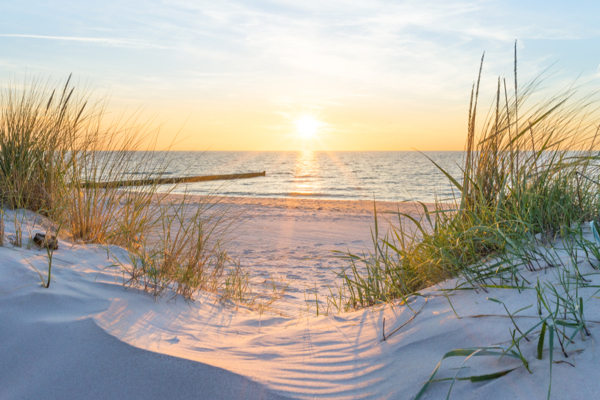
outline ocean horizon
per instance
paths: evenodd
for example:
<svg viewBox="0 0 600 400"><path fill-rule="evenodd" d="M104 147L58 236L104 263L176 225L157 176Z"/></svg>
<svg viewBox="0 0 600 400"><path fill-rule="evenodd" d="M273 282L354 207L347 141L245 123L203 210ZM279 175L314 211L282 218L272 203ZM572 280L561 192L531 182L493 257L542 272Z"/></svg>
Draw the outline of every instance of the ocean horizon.
<svg viewBox="0 0 600 400"><path fill-rule="evenodd" d="M192 183L175 188L174 193L205 194L215 192L225 196L289 198L343 200L414 201L431 201L453 197L452 185L447 178L432 161L459 180L464 151L431 151L427 152L407 151L266 151L262 152L248 151L176 151L168 153L169 165L164 174L169 177L175 177L256 172L266 171L266 176L248 179ZM157 158L165 154L158 152Z"/></svg>

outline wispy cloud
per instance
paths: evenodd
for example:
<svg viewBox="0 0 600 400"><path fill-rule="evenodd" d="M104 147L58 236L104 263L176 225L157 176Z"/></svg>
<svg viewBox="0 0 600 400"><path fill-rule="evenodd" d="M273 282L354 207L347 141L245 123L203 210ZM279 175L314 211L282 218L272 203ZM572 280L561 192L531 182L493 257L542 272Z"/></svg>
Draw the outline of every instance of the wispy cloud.
<svg viewBox="0 0 600 400"><path fill-rule="evenodd" d="M103 38L85 37L63 36L50 36L42 35L20 34L0 34L0 37L8 37L32 39L52 40L65 41L84 42L116 47L141 48L164 48L164 46L133 40L114 38Z"/></svg>

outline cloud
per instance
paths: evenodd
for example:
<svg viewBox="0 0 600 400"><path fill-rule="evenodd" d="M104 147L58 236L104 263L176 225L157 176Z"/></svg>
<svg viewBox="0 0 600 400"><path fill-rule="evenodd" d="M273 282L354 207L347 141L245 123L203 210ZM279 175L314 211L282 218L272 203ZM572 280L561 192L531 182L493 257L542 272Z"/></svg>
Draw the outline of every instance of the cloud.
<svg viewBox="0 0 600 400"><path fill-rule="evenodd" d="M8 37L32 39L67 41L82 42L93 43L108 46L116 47L139 48L162 48L164 47L148 43L132 40L113 38L103 38L83 37L61 36L48 36L42 35L20 34L0 34L0 37Z"/></svg>
<svg viewBox="0 0 600 400"><path fill-rule="evenodd" d="M541 10L529 4L492 0L402 0L303 0L255 0L250 2L238 0L174 0L123 2L108 0L99 7L94 2L82 0L79 8L47 9L54 15L68 15L69 24L36 24L35 18L24 18L11 28L12 32L48 33L48 35L20 34L0 34L0 36L36 40L70 41L90 44L77 59L82 72L93 71L104 78L104 71L109 70L130 85L154 91L160 81L165 88L172 88L172 97L240 97L255 98L277 103L282 98L294 98L303 104L355 103L364 98L386 100L408 104L463 101L477 72L481 53L485 50L484 82L495 82L495 75L512 75L512 44L519 38L519 54L524 78L535 75L564 53L558 44L550 54L535 53L527 44L534 40L576 39L597 35L596 24L578 22L587 14L573 8L545 7ZM36 54L46 66L53 58L61 69L63 52L48 52L48 56ZM103 51L101 55L92 46L137 48L149 51L131 52ZM21 50L24 57L34 57L20 49L9 48L10 56ZM166 49L156 53L152 49Z"/></svg>

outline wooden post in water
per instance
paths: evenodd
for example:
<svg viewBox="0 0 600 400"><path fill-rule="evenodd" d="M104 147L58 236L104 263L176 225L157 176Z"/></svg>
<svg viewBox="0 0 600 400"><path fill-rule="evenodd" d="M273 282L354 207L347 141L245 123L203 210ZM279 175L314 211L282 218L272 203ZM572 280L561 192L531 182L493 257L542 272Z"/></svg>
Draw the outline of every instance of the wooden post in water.
<svg viewBox="0 0 600 400"><path fill-rule="evenodd" d="M191 177L169 178L146 179L134 180L128 180L104 182L86 182L81 185L81 188L113 188L135 186L155 185L188 183L209 181L222 180L245 179L257 177L266 176L266 171L261 172L234 174L218 175L196 176Z"/></svg>

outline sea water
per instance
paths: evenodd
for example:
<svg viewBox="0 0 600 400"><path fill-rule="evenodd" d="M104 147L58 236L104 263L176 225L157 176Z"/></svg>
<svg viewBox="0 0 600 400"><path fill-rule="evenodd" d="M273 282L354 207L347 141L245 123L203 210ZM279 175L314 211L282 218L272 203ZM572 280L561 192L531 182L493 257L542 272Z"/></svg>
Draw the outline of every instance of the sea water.
<svg viewBox="0 0 600 400"><path fill-rule="evenodd" d="M225 196L328 199L348 200L421 201L428 202L451 197L456 190L440 168L460 181L463 152L333 152L299 151L295 152L170 152L170 164L165 172L165 177L174 177L255 172L266 171L266 176L248 179L192 183L176 188L175 193L205 194L216 191Z"/></svg>

